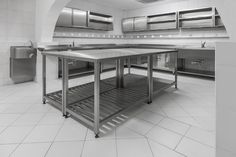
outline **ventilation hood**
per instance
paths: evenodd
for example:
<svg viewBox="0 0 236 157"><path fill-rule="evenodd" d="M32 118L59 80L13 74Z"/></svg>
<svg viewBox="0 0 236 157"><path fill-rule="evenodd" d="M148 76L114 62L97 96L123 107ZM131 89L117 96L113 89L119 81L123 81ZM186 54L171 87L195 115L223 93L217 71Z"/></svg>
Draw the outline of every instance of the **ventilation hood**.
<svg viewBox="0 0 236 157"><path fill-rule="evenodd" d="M156 2L161 0L135 0L141 3L146 3L144 4L148 3L151 3Z"/></svg>

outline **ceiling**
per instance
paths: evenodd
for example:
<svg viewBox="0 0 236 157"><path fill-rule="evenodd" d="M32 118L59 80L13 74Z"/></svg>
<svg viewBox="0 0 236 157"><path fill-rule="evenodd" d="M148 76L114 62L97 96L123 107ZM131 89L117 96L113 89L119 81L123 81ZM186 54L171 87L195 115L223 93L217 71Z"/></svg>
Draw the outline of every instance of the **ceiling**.
<svg viewBox="0 0 236 157"><path fill-rule="evenodd" d="M136 0L87 0L87 1L103 5L108 6L110 6L114 8L114 7L122 10L129 10L141 8L159 4L171 2L185 1L187 0L158 0L157 2L147 3L141 3Z"/></svg>

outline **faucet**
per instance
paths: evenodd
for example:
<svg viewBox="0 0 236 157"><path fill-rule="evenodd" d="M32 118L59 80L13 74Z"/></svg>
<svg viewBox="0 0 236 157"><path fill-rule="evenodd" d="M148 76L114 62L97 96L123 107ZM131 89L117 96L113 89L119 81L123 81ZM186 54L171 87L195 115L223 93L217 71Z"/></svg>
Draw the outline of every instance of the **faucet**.
<svg viewBox="0 0 236 157"><path fill-rule="evenodd" d="M30 47L33 48L34 46L32 41L30 40L29 39L30 45Z"/></svg>
<svg viewBox="0 0 236 157"><path fill-rule="evenodd" d="M201 48L205 48L206 46L206 41L202 42L204 41L201 41Z"/></svg>

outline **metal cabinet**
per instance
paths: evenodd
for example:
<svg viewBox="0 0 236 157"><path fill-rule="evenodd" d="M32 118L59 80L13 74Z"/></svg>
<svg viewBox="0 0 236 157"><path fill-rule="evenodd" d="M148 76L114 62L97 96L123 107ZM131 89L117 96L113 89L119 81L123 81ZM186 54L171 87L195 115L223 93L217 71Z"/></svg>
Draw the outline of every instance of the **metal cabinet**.
<svg viewBox="0 0 236 157"><path fill-rule="evenodd" d="M128 18L124 19L123 18L122 25L123 32L128 32L139 31L143 31L147 30L147 18L145 17L136 17L132 18Z"/></svg>
<svg viewBox="0 0 236 157"><path fill-rule="evenodd" d="M68 8L63 8L62 12L60 14L56 24L57 27L69 27L78 28L91 29L98 30L109 31L113 30L113 17L110 15L109 15L98 13L76 9Z"/></svg>
<svg viewBox="0 0 236 157"><path fill-rule="evenodd" d="M67 27L72 27L72 13L73 15L72 11L74 11L70 8L63 8L62 12L61 12L57 21L56 26Z"/></svg>
<svg viewBox="0 0 236 157"><path fill-rule="evenodd" d="M134 30L137 31L142 31L147 30L147 17L135 17L134 20Z"/></svg>
<svg viewBox="0 0 236 157"><path fill-rule="evenodd" d="M20 83L29 81L33 81L35 77L36 73L36 63L37 51L35 48L24 46L12 46L10 49L10 77L13 81L15 83Z"/></svg>
<svg viewBox="0 0 236 157"><path fill-rule="evenodd" d="M73 9L73 26L76 27L87 27L87 11L77 10L78 9Z"/></svg>
<svg viewBox="0 0 236 157"><path fill-rule="evenodd" d="M122 24L123 33L124 32L130 32L134 31L134 18L125 18L127 19L123 19Z"/></svg>

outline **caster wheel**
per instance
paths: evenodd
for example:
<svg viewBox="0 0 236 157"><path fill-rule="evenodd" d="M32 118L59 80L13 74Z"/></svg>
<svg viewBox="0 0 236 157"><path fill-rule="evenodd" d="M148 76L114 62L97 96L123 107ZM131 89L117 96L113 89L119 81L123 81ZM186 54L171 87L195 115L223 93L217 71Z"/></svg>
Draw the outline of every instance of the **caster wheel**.
<svg viewBox="0 0 236 157"><path fill-rule="evenodd" d="M96 133L95 138L99 138L99 135L97 134Z"/></svg>
<svg viewBox="0 0 236 157"><path fill-rule="evenodd" d="M43 104L46 104L46 101L43 101Z"/></svg>
<svg viewBox="0 0 236 157"><path fill-rule="evenodd" d="M151 101L149 102L147 102L147 104L151 104L153 102Z"/></svg>

